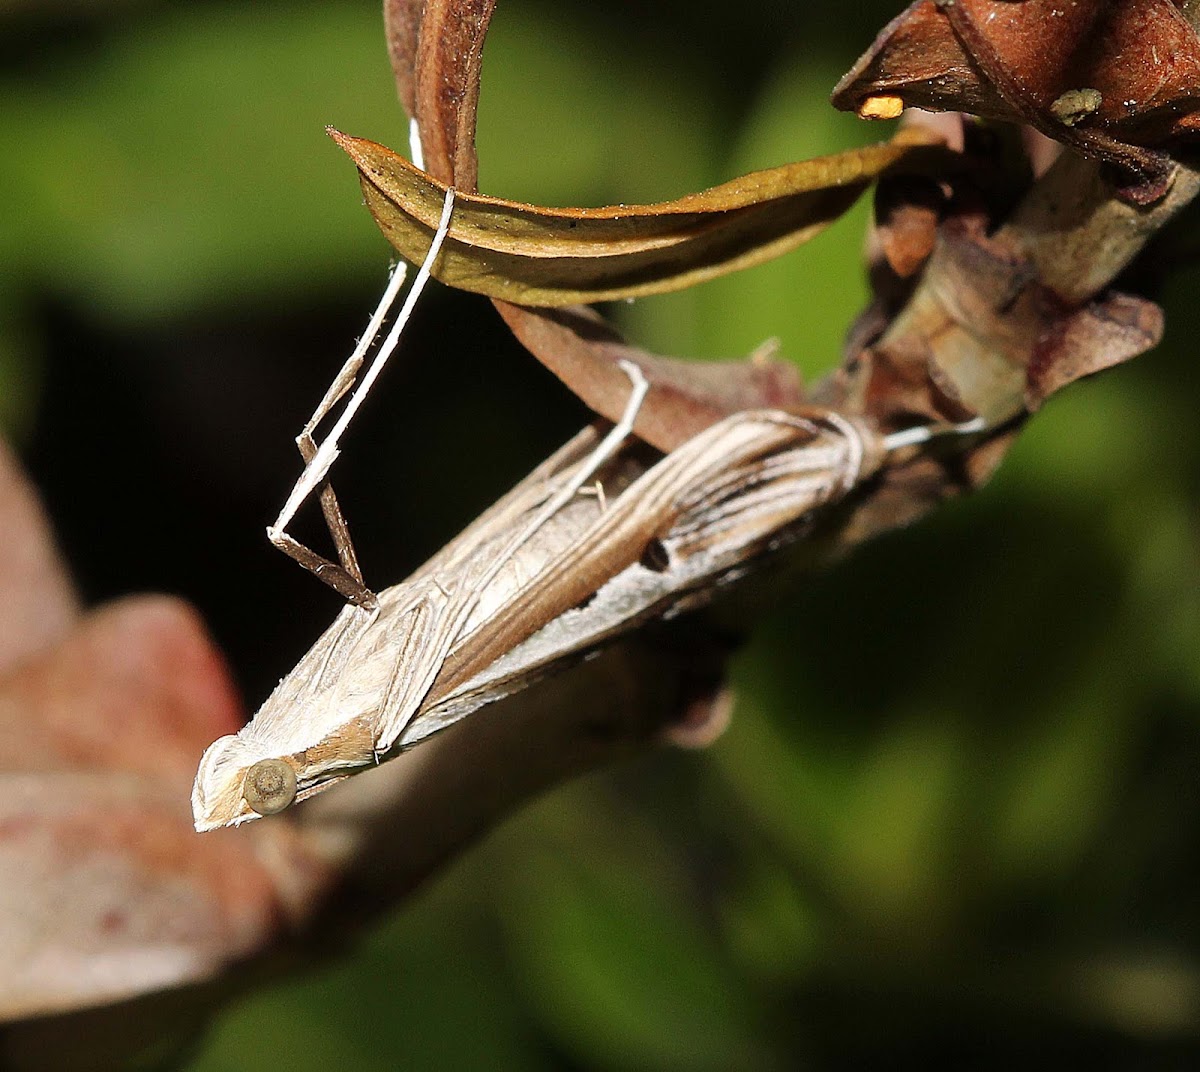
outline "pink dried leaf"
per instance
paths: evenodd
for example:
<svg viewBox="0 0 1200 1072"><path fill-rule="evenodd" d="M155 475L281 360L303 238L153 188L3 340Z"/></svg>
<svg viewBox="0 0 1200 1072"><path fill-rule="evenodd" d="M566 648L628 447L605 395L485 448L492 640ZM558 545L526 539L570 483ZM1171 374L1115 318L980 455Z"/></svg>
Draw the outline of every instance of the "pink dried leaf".
<svg viewBox="0 0 1200 1072"><path fill-rule="evenodd" d="M0 440L0 544L5 548L0 560L0 671L40 652L60 639L70 628L78 613L78 600L67 569L61 558L42 506L8 446Z"/></svg>
<svg viewBox="0 0 1200 1072"><path fill-rule="evenodd" d="M199 839L192 828L187 792L197 757L212 735L238 727L242 710L223 664L193 611L175 599L147 597L121 601L88 615L58 647L25 663L0 681L0 873L20 878L0 888L0 1020L104 1004L132 995L203 980L273 942L286 922L303 917L323 879L322 869L288 824L276 824L249 838Z"/></svg>

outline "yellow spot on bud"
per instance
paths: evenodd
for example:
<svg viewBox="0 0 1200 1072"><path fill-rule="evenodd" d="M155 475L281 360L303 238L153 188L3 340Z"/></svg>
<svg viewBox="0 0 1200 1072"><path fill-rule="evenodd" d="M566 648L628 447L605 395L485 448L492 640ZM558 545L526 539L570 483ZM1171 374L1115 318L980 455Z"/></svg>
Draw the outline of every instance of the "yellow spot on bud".
<svg viewBox="0 0 1200 1072"><path fill-rule="evenodd" d="M904 109L904 102L901 97L893 95L877 95L869 97L862 101L858 108L858 116L863 119L894 119L900 116Z"/></svg>

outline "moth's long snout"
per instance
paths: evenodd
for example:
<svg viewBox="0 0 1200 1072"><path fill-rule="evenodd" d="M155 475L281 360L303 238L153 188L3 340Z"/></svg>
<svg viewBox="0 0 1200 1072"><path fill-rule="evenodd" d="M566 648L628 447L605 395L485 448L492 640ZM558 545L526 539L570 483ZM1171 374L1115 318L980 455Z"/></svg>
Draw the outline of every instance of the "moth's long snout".
<svg viewBox="0 0 1200 1072"><path fill-rule="evenodd" d="M199 764L191 798L194 824L197 831L202 832L218 828L256 816L247 806L242 794L243 774L247 765L241 754L243 742L236 735L227 735L218 739L206 749Z"/></svg>

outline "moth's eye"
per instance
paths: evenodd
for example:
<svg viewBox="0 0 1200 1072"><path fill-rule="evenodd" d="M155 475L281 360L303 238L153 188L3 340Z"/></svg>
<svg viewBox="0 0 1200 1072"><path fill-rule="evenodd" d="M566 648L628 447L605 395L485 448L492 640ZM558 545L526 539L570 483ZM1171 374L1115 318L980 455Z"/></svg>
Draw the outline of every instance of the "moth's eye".
<svg viewBox="0 0 1200 1072"><path fill-rule="evenodd" d="M270 815L283 811L294 801L297 790L297 781L294 769L282 759L266 759L255 763L247 771L244 778L242 791L245 802L254 811L260 815Z"/></svg>

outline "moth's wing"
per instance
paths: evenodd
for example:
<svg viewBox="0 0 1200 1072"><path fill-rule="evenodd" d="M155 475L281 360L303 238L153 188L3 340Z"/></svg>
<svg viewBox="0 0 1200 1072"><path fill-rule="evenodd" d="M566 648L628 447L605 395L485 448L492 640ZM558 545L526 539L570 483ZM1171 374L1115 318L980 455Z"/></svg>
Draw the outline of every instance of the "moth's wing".
<svg viewBox="0 0 1200 1072"><path fill-rule="evenodd" d="M337 709L329 701L346 677L372 622L372 613L362 608L347 604L312 647L280 682L239 735L256 754L256 758L285 755L299 751L317 742L336 726ZM328 725L322 723L322 715L336 720Z"/></svg>
<svg viewBox="0 0 1200 1072"><path fill-rule="evenodd" d="M395 589L407 589L410 594L408 603L386 630L386 648L394 652L389 680L378 716L376 748L381 753L391 749L420 708L451 650L465 636L472 613L479 606L478 582L492 562L487 551L504 544L525 517L538 508L561 484L562 475L590 456L599 437L598 431L589 425L532 472ZM388 612L388 590L384 595L383 613Z"/></svg>
<svg viewBox="0 0 1200 1072"><path fill-rule="evenodd" d="M522 689L525 685L657 615L710 596L724 578L746 572L749 560L777 544L810 512L845 491L848 477L859 470L854 443L841 432L779 411L747 411L711 427L641 475L574 537L570 547L508 593L508 597L449 657L444 680L435 683L433 698L407 730L403 745L412 745L487 704ZM664 565L647 565L640 560L649 535L654 535L668 559ZM586 577L600 579L594 594L581 600L576 584ZM525 633L513 628L513 621L544 624ZM480 659L480 650L494 651L494 659Z"/></svg>
<svg viewBox="0 0 1200 1072"><path fill-rule="evenodd" d="M376 748L379 753L387 752L395 743L424 700L446 657L463 628L475 601L468 578L460 576L441 580L432 575L419 583L424 591L388 626L386 643L379 646L374 657L388 656L392 659L391 670L379 713L376 734Z"/></svg>

